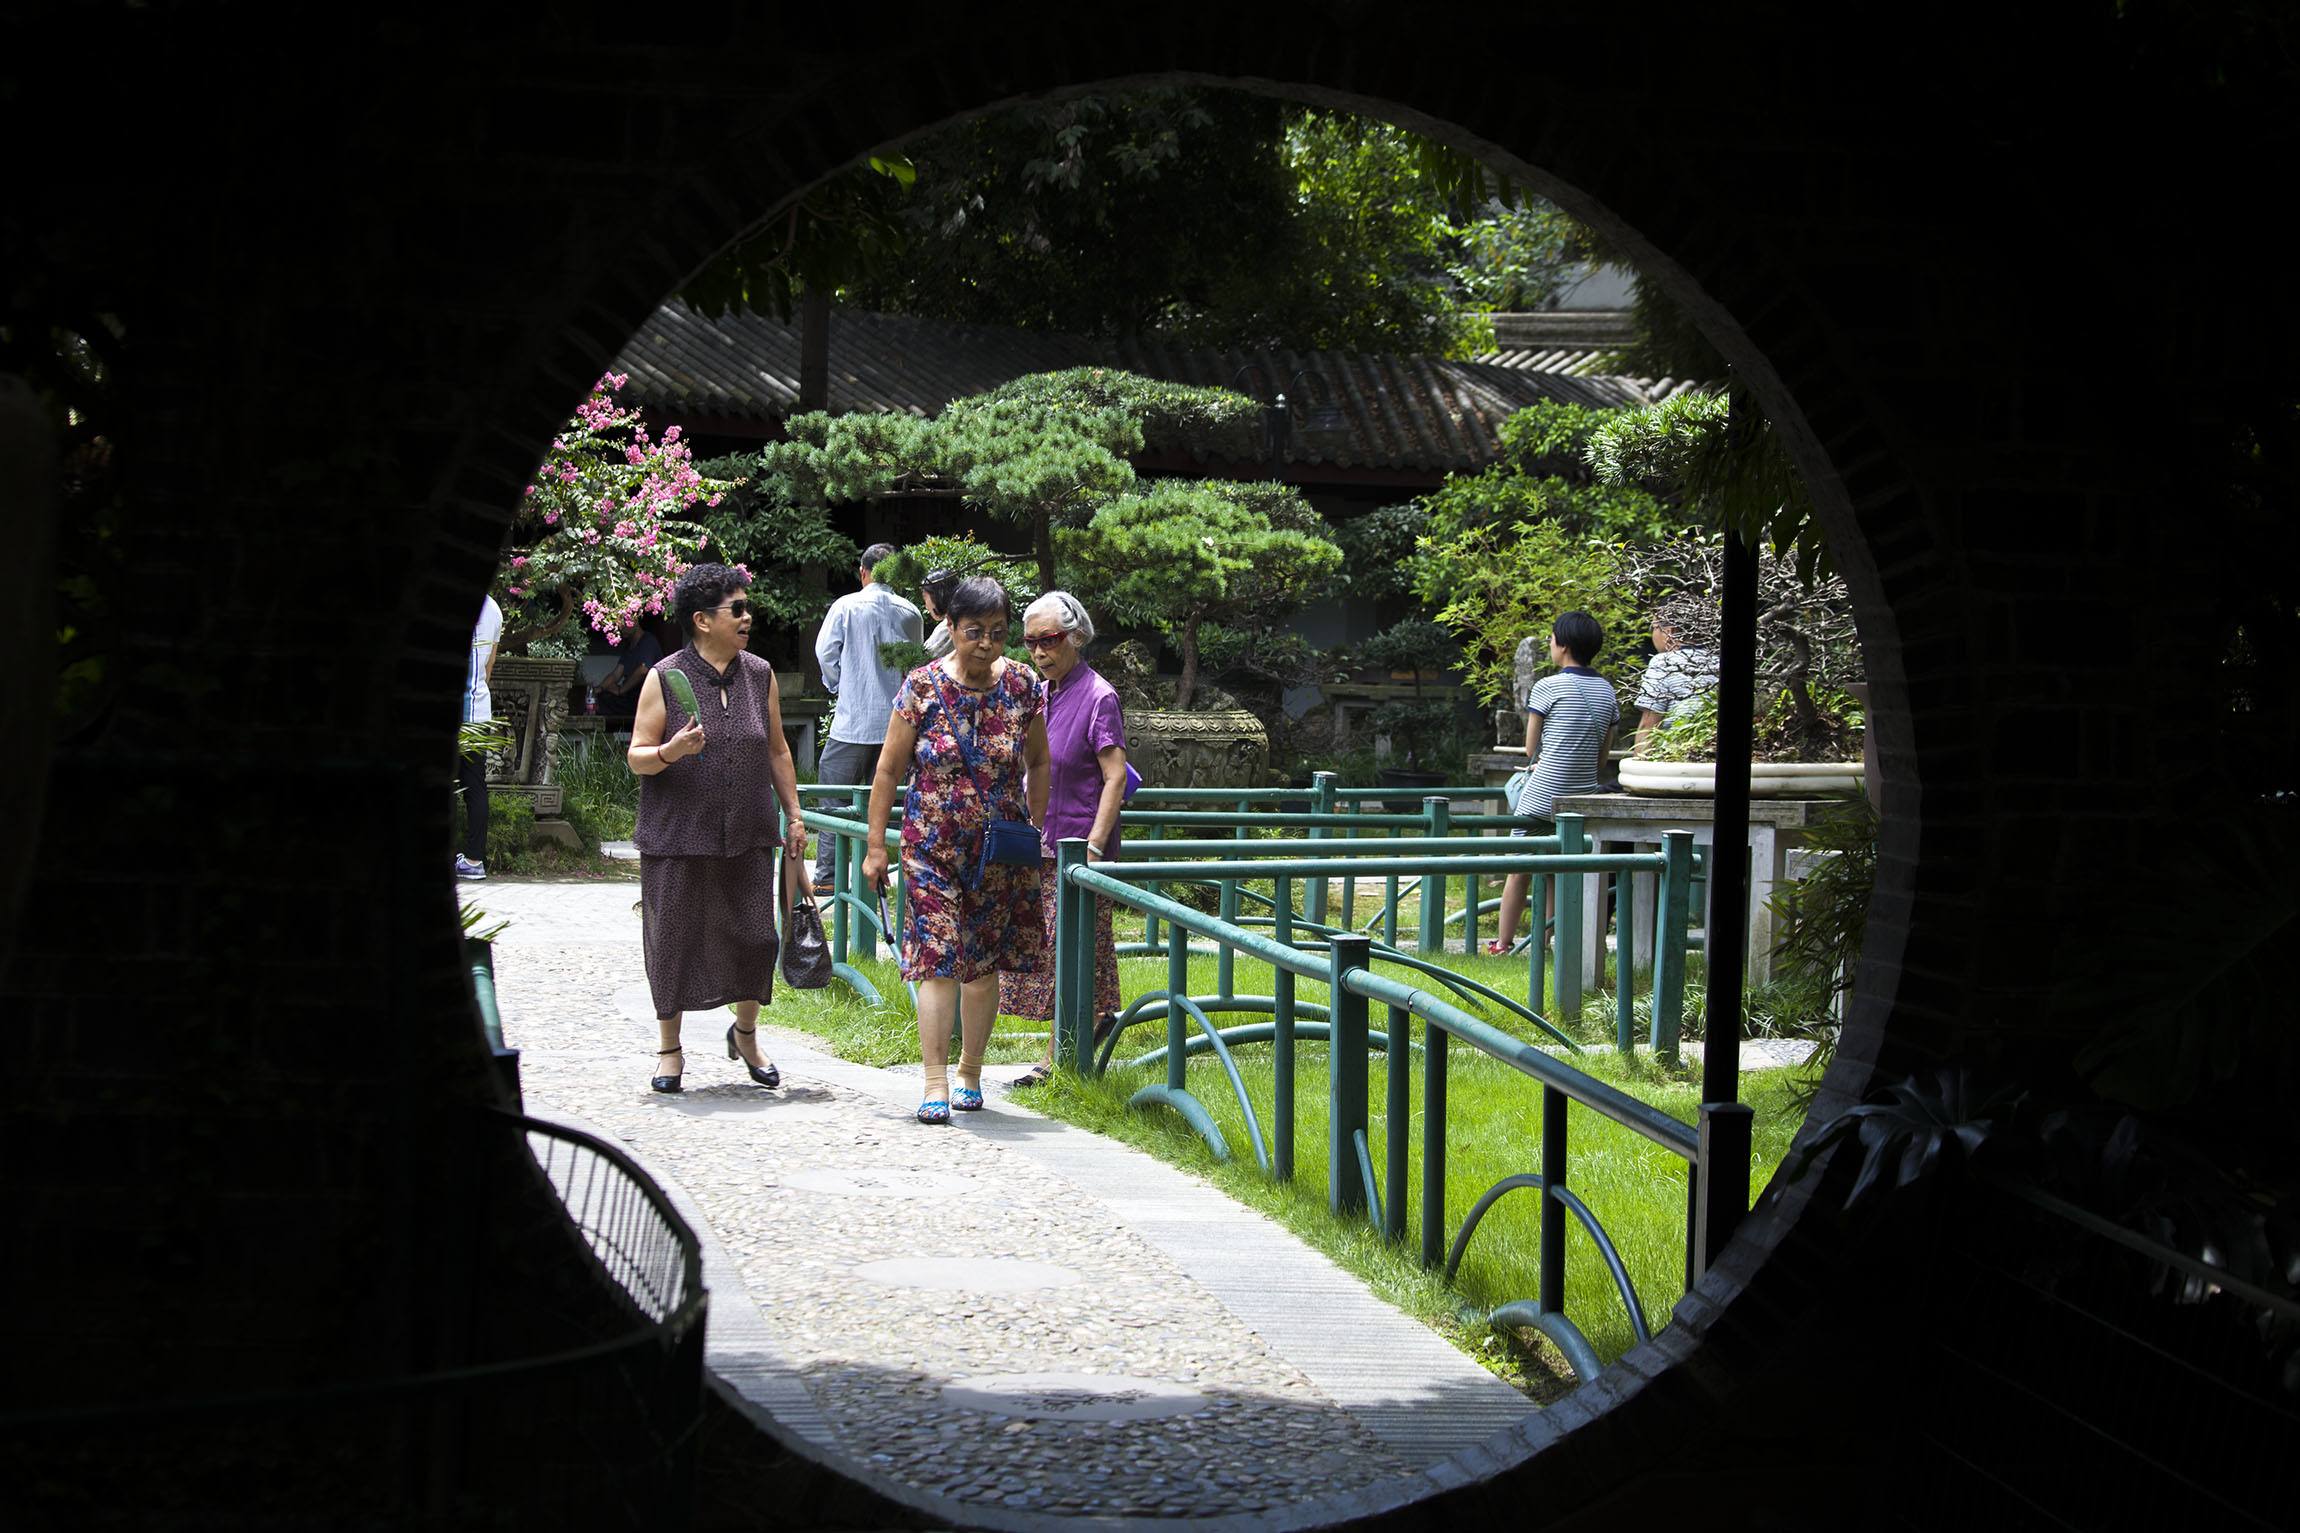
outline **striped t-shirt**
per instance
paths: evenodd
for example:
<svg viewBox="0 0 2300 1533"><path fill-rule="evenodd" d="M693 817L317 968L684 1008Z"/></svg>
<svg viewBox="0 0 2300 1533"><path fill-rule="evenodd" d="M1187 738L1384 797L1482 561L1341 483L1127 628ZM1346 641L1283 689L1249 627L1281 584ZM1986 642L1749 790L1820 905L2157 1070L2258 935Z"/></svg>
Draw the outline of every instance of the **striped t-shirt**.
<svg viewBox="0 0 2300 1533"><path fill-rule="evenodd" d="M1537 681L1526 698L1526 712L1544 717L1538 756L1515 810L1520 815L1550 816L1558 796L1596 790L1604 764L1603 746L1618 721L1618 702L1612 684L1586 667L1568 666L1556 674Z"/></svg>

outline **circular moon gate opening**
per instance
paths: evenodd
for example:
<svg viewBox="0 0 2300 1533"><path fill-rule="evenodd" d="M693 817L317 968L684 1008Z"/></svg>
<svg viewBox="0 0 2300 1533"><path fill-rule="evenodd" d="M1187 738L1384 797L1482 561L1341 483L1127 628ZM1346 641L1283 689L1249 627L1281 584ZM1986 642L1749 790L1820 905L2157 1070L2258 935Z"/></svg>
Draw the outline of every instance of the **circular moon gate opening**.
<svg viewBox="0 0 2300 1533"><path fill-rule="evenodd" d="M1635 233L1575 189L1554 181L1531 167L1511 163L1508 172L1606 228L1606 232L1624 248L1646 249ZM1689 311L1707 316L1714 324L1716 306L1693 285L1690 278L1658 256L1650 253L1645 257L1655 263L1655 278L1663 290L1680 299ZM905 1284L936 1276L945 1286L963 1287L962 1275L953 1268L936 1273L908 1271L898 1262L878 1264L887 1270L882 1274L874 1268L858 1271L858 1277ZM1567 1353L1585 1375L1594 1374L1599 1364L1577 1332L1566 1326ZM815 1178L821 1185L808 1184L808 1190L831 1192L845 1191L858 1195L884 1195L885 1190L874 1185L849 1187L838 1185L841 1173L824 1171ZM1780 424L1781 435L1792 443L1805 441L1810 433L1803 423L1792 418ZM1558 1200L1571 1207L1576 1218L1587 1224L1595 1217L1569 1193L1561 1193ZM1639 1313L1634 1289L1626 1289L1640 1339L1645 1335L1644 1315ZM1619 1261L1599 1229L1598 1242L1605 1259L1613 1262L1618 1275ZM1725 343L1721 349L1734 350L1739 334L1728 327L1716 339ZM1746 370L1751 377L1761 378L1767 376L1760 358ZM1431 124L1431 130L1441 136L1458 136L1458 131ZM1519 1308L1531 1311L1532 1305L1510 1306L1508 1318L1514 1325ZM1052 1417L1067 1419L1092 1419L1071 1413L1053 1412ZM1489 146L1479 146L1487 149L1489 159L1500 163L1507 158L1492 153ZM1542 1329L1545 1317L1533 1316L1527 1322ZM987 1270L981 1276L986 1280L996 1280L1001 1274ZM1387 115L1410 116L1388 107ZM1303 97L1317 97L1317 92L1301 91ZM788 200L794 203L802 193L793 193ZM1748 349L1744 341L1737 348L1745 353ZM923 1268L934 1268L932 1261L922 1264ZM1465 1243L1470 1229L1461 1232ZM1539 1177L1528 1184L1539 1187ZM772 224L776 215L770 215L766 223ZM1478 1211L1482 1215L1485 1205L1481 1204Z"/></svg>

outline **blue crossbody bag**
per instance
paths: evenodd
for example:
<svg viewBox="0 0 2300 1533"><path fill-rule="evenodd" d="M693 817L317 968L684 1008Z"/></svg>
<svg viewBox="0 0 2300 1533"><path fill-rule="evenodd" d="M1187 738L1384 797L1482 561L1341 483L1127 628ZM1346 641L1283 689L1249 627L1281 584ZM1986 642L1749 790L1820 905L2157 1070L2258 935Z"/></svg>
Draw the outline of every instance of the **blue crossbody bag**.
<svg viewBox="0 0 2300 1533"><path fill-rule="evenodd" d="M971 887L980 888L990 864L1035 865L1041 860L1042 839L1038 828L1025 820L992 818L985 825L982 853ZM944 725L976 785L979 796L986 809L994 803L967 738L961 735L956 726L956 711L944 689L943 678L938 672L934 678L942 711Z"/></svg>

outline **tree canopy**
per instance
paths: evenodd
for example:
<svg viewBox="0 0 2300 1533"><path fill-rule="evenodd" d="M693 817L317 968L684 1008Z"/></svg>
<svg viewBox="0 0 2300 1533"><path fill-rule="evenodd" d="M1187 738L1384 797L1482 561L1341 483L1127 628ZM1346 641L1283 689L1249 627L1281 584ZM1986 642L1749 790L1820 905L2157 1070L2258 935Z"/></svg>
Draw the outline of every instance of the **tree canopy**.
<svg viewBox="0 0 2300 1533"><path fill-rule="evenodd" d="M1103 506L1084 527L1059 528L1054 537L1064 563L1078 569L1115 616L1156 626L1177 646L1183 663L1174 706L1186 710L1193 698L1199 673L1201 632L1210 624L1247 625L1267 623L1313 597L1340 564L1340 550L1320 533L1324 523L1289 485L1168 479Z"/></svg>
<svg viewBox="0 0 2300 1533"><path fill-rule="evenodd" d="M761 493L790 505L811 506L908 494L956 496L1029 532L1041 590L1056 586L1054 527L1084 522L1102 505L1136 485L1130 458L1152 443L1195 451L1233 449L1258 415L1252 401L1226 391L1162 382L1114 370L1084 368L1018 378L992 391L954 401L931 420L896 413L806 414L790 419L788 440L762 448L758 461Z"/></svg>
<svg viewBox="0 0 2300 1533"><path fill-rule="evenodd" d="M1022 106L941 129L823 183L789 214L746 238L687 286L682 297L711 313L738 305L789 313L794 285L827 285L856 307L1107 338L1153 335L1191 346L1468 353L1491 342L1477 312L1492 305L1538 306L1585 254L1588 242L1568 217L1493 176L1467 155L1388 124L1224 89L1169 87Z"/></svg>

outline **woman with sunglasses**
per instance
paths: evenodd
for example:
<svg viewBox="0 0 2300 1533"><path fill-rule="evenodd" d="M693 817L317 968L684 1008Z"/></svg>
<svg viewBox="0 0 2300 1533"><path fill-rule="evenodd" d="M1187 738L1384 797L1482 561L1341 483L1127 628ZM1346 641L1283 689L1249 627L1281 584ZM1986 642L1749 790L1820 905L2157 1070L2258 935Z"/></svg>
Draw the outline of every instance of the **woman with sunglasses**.
<svg viewBox="0 0 2300 1533"><path fill-rule="evenodd" d="M925 1086L916 1119L923 1124L947 1124L953 1112L981 1109L980 1075L1004 974L1037 968L1043 949L1037 867L1032 864L985 861L986 827L994 819L1045 824L1048 750L1042 688L1027 668L1004 659L1010 608L1003 586L986 576L959 581L944 605L955 643L951 655L913 670L899 688L873 784L863 879L883 895L887 885L885 837L898 781L911 780L902 825L902 868L908 915L901 937L900 973L915 986ZM948 1046L954 1018L961 1024L961 1054L955 1091L949 1085Z"/></svg>
<svg viewBox="0 0 2300 1533"><path fill-rule="evenodd" d="M649 670L641 689L627 761L642 782L634 839L640 856L646 970L660 1035L653 1090L673 1094L683 1088L682 1014L732 1005L736 1015L726 1034L728 1057L745 1065L750 1080L770 1089L780 1085L779 1069L760 1055L754 1036L759 1006L770 1001L778 947L775 918L777 801L787 828L781 848L794 865L803 865L806 849L793 760L782 729L777 680L770 664L746 651L752 624L745 571L710 562L687 569L674 590L674 629L683 645Z"/></svg>
<svg viewBox="0 0 2300 1533"><path fill-rule="evenodd" d="M1000 1012L1022 1019L1053 1019L1056 842L1083 836L1089 863L1117 855L1119 818L1125 795L1127 772L1123 711L1117 692L1081 656L1096 634L1091 618L1077 598L1064 591L1048 591L1023 613L1023 641L1046 684L1049 790L1039 883L1043 944L1039 969L1000 975ZM1120 994L1111 905L1097 900L1095 925L1094 1040L1098 1045L1116 1023ZM1014 1084L1019 1089L1043 1084L1052 1074L1054 1047L1051 1031L1045 1057Z"/></svg>

